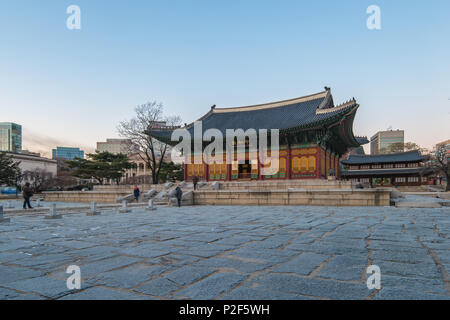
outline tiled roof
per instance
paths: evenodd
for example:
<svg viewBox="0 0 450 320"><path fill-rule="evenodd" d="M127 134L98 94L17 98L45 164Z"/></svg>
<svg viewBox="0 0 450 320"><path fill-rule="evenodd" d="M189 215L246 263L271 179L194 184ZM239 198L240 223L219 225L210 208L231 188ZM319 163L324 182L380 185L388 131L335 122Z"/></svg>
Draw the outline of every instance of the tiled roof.
<svg viewBox="0 0 450 320"><path fill-rule="evenodd" d="M197 121L202 121L203 134L207 129L218 129L225 135L227 129L253 129L257 130L264 129L278 129L283 130L308 127L330 122L335 119L356 110L359 106L354 99L351 100L344 104L338 106L334 106L333 99L330 91L327 87L326 91L304 97L261 105L233 108L220 108L212 107L210 111ZM149 132L151 135L163 138L169 138L173 130L160 130L156 129ZM194 124L190 124L185 128L193 135L194 130Z"/></svg>
<svg viewBox="0 0 450 320"><path fill-rule="evenodd" d="M348 159L342 161L341 160L342 164L348 165L369 164L395 163L414 162L419 162L424 159L421 155L419 151L415 150L416 151L411 151L407 152L390 154L372 155L350 155Z"/></svg>

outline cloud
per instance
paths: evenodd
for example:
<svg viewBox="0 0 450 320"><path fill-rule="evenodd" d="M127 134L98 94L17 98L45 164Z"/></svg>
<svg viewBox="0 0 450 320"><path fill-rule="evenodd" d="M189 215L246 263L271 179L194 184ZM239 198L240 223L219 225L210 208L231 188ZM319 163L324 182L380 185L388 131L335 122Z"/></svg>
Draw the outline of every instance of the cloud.
<svg viewBox="0 0 450 320"><path fill-rule="evenodd" d="M74 141L62 140L53 137L49 137L35 132L27 129L23 129L23 149L28 150L34 152L39 152L43 157L52 157L51 150L59 146L78 147L85 151L85 153L91 153L95 151L95 148L83 145Z"/></svg>

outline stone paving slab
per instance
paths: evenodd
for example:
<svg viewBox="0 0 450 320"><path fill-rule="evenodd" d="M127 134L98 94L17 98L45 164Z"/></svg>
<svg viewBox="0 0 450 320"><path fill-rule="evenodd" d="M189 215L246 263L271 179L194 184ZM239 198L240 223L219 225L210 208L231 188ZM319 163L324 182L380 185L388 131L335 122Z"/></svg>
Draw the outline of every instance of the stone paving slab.
<svg viewBox="0 0 450 320"><path fill-rule="evenodd" d="M147 283L134 289L134 291L142 293L153 296L166 296L170 294L175 291L179 290L181 287L176 283L168 279L164 278L158 278Z"/></svg>
<svg viewBox="0 0 450 320"><path fill-rule="evenodd" d="M318 298L339 299L366 299L371 293L363 283L349 283L334 281L330 281L319 279L300 277L290 275L274 274L267 274L255 279L254 282L258 285L268 289L295 294Z"/></svg>
<svg viewBox="0 0 450 320"><path fill-rule="evenodd" d="M278 300L314 300L308 297L299 295L269 290L255 288L241 287L221 298L221 300L258 300L263 301Z"/></svg>
<svg viewBox="0 0 450 320"><path fill-rule="evenodd" d="M397 202L396 205L397 208L441 208L441 206L439 203L435 202Z"/></svg>
<svg viewBox="0 0 450 320"><path fill-rule="evenodd" d="M383 288L374 299L379 300L448 300L450 296L426 293L419 291L411 291L402 289L392 288Z"/></svg>
<svg viewBox="0 0 450 320"><path fill-rule="evenodd" d="M152 298L144 296L135 294L128 292L99 287L90 288L80 292L71 294L70 296L65 296L60 300L149 300Z"/></svg>
<svg viewBox="0 0 450 320"><path fill-rule="evenodd" d="M358 257L352 256L340 255L335 257L327 264L323 267L317 275L317 277L329 279L353 281L358 281L362 279L365 270L368 264L367 258Z"/></svg>
<svg viewBox="0 0 450 320"><path fill-rule="evenodd" d="M162 274L170 269L169 267L153 265L152 266L144 265L135 265L113 271L110 271L99 274L93 278L89 279L89 283L98 285L102 285L117 288L130 289L138 285Z"/></svg>
<svg viewBox="0 0 450 320"><path fill-rule="evenodd" d="M273 272L282 273L295 273L301 275L308 275L310 274L323 263L330 259L330 256L319 254L306 252L285 263L280 264L279 266L273 269Z"/></svg>
<svg viewBox="0 0 450 320"><path fill-rule="evenodd" d="M47 298L54 299L64 296L73 292L67 288L66 282L48 277L36 277L38 278L33 278L5 284L5 286L16 291L30 293L40 295Z"/></svg>
<svg viewBox="0 0 450 320"><path fill-rule="evenodd" d="M450 208L407 208L270 207L203 207L161 208L153 213L137 207L125 215L109 210L103 210L101 216L87 217L84 212L63 213L62 220L44 220L42 215L6 215L12 221L0 225L0 299L15 300L58 299L90 300L191 299L297 300L310 299L450 299L450 240ZM381 290L369 290L366 284L366 267L374 264L381 268ZM81 290L69 290L66 285L67 275L66 270L69 265L80 266L82 285Z"/></svg>
<svg viewBox="0 0 450 320"><path fill-rule="evenodd" d="M0 265L0 286L2 286L6 284L24 279L28 279L41 276L45 274L44 273L40 271L34 270L33 269L14 266L13 267L9 266Z"/></svg>
<svg viewBox="0 0 450 320"><path fill-rule="evenodd" d="M181 291L177 292L177 296L197 300L209 300L217 298L236 287L246 279L246 277L242 275L231 273L225 272L213 275L192 285Z"/></svg>

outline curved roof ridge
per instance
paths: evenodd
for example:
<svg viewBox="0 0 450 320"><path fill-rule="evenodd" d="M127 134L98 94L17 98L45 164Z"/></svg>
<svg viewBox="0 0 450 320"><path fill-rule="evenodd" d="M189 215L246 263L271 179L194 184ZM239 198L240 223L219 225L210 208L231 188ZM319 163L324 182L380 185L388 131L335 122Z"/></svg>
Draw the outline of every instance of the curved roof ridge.
<svg viewBox="0 0 450 320"><path fill-rule="evenodd" d="M348 159L342 161L342 163L347 165L360 164L388 163L411 162L423 161L425 156L422 156L419 150L412 150L412 151L393 153L387 154L365 155L354 155L356 154L349 155Z"/></svg>
<svg viewBox="0 0 450 320"><path fill-rule="evenodd" d="M384 157L395 156L400 155L411 154L415 153L421 155L419 150L410 150L410 151L391 153L382 154L370 155L350 155L353 157L369 157L367 158L374 157Z"/></svg>
<svg viewBox="0 0 450 320"><path fill-rule="evenodd" d="M342 104L331 108L327 108L321 109L320 108L316 110L316 114L322 114L329 113L341 110L351 106L354 106L356 103L356 101L353 97L353 99L346 102Z"/></svg>
<svg viewBox="0 0 450 320"><path fill-rule="evenodd" d="M329 89L318 93L297 98L268 103L241 107L221 108L213 108L211 113L222 113L237 112L250 111L267 109L281 107L285 106L289 104L295 104L309 101L322 98L326 98L329 93Z"/></svg>

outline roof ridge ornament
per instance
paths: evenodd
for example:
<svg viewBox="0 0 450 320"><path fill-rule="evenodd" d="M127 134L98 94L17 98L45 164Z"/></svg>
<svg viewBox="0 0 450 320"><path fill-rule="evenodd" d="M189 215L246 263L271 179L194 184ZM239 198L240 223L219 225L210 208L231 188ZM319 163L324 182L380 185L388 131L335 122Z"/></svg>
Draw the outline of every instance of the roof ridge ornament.
<svg viewBox="0 0 450 320"><path fill-rule="evenodd" d="M331 93L331 88L325 86L326 97L325 98L321 103L318 108L319 110L323 109L327 109L335 107L334 106L334 104Z"/></svg>
<svg viewBox="0 0 450 320"><path fill-rule="evenodd" d="M342 104L329 108L317 109L316 114L321 114L334 112L351 107L357 105L356 101L354 98L351 100L349 100Z"/></svg>

